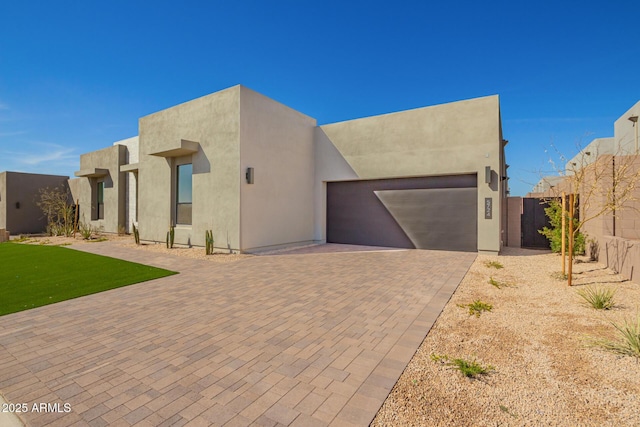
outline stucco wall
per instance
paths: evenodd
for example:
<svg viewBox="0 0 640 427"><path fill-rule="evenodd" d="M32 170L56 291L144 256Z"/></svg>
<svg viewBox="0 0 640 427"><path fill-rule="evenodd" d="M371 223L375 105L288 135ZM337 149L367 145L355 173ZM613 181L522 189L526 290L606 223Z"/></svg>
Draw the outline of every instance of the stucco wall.
<svg viewBox="0 0 640 427"><path fill-rule="evenodd" d="M618 149L618 154L632 154L636 153L636 141L639 145L640 143L637 139L640 135L638 133L640 130L636 127L640 126L640 123L635 123L629 120L630 117L635 116L640 116L640 100L619 117L614 123L614 135L616 148Z"/></svg>
<svg viewBox="0 0 640 427"><path fill-rule="evenodd" d="M40 233L46 230L46 219L42 211L37 205L40 189L62 187L66 190L66 184L68 177L64 176L35 174L14 172L6 172L0 175L0 208L2 212L0 216L0 228L6 228L13 235L24 233ZM2 215L4 215L4 225L3 220ZM3 182L5 187L2 189Z"/></svg>
<svg viewBox="0 0 640 427"><path fill-rule="evenodd" d="M0 172L0 229L7 229L7 218L6 213L7 209L7 195L6 178L7 172Z"/></svg>
<svg viewBox="0 0 640 427"><path fill-rule="evenodd" d="M314 202L315 206L314 215L314 239L322 243L326 243L327 201L327 182L334 181L345 181L358 179L358 175L342 156L338 150L324 132L321 127L317 127L314 131L314 137L315 143L314 149L315 165Z"/></svg>
<svg viewBox="0 0 640 427"><path fill-rule="evenodd" d="M80 217L82 221L106 232L115 233L119 232L119 227L123 227L125 223L125 174L120 172L120 165L124 164L126 156L126 147L122 145L115 145L110 147L81 155L80 160L80 171L95 169L108 169L108 174L103 177L81 177L74 187L74 197L80 200ZM97 219L95 187L99 181L104 181L104 219Z"/></svg>
<svg viewBox="0 0 640 427"><path fill-rule="evenodd" d="M240 204L241 250L251 250L282 245L297 244L314 241L314 131L316 120L242 86L240 92L240 183L241 195ZM254 168L254 184L248 184L244 175L248 167Z"/></svg>
<svg viewBox="0 0 640 427"><path fill-rule="evenodd" d="M137 198L137 172L128 172L124 174L125 198L125 230L127 233L131 233L133 223L136 222ZM126 147L125 164L134 164L139 162L139 139L137 136L115 142L114 145L122 145Z"/></svg>
<svg viewBox="0 0 640 427"><path fill-rule="evenodd" d="M321 130L338 150L360 179L476 173L478 178L478 251L498 252L501 248L504 185L500 177L503 170L502 157L503 150L498 95L480 98L321 126ZM493 208L492 219L485 219L484 210L485 198L492 198ZM492 171L491 184L484 184L485 166L490 166Z"/></svg>
<svg viewBox="0 0 640 427"><path fill-rule="evenodd" d="M174 217L175 157L161 157L150 154L173 149L182 139L199 143L198 151L190 156L193 166L193 209L191 226L176 225L175 240L176 244L191 244L204 246L205 230L212 228L216 247L235 250L240 248L239 230L240 172L239 114L240 106L240 87L236 86L141 118L139 122L139 147L138 204L140 223L140 236L142 240L164 241L170 224L174 223Z"/></svg>
<svg viewBox="0 0 640 427"><path fill-rule="evenodd" d="M522 197L509 197L507 200L507 227L506 246L513 247L521 247L522 240L521 235L521 221L523 205Z"/></svg>

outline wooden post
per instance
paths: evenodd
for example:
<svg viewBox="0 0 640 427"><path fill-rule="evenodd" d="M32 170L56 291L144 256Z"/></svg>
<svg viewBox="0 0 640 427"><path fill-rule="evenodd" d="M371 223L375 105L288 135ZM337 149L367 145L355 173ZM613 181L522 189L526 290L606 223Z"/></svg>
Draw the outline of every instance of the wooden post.
<svg viewBox="0 0 640 427"><path fill-rule="evenodd" d="M568 265L568 286L572 286L572 268L573 262L574 240L574 223L573 219L574 217L574 208L575 196L572 192L569 197L569 241L568 258L569 256Z"/></svg>
<svg viewBox="0 0 640 427"><path fill-rule="evenodd" d="M562 266L562 274L565 275L566 273L566 264L565 260L566 254L566 199L566 193L562 191L561 204L562 202L561 213L562 215L561 224L562 229L561 234L561 244Z"/></svg>

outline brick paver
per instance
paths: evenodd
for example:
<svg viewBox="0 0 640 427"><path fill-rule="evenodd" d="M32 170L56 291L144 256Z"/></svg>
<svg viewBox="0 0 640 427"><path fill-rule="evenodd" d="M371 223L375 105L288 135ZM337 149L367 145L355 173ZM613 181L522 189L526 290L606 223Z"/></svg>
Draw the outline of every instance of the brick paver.
<svg viewBox="0 0 640 427"><path fill-rule="evenodd" d="M0 390L11 403L58 403L60 407L20 415L29 426L67 425L368 425L477 255L470 253L417 250L379 250L341 245L323 245L295 251L247 258L231 263L217 263L149 253L108 243L79 245L79 249L180 271L181 274L18 313L0 317ZM95 272L97 281L109 272ZM71 405L71 412L64 412L64 403Z"/></svg>

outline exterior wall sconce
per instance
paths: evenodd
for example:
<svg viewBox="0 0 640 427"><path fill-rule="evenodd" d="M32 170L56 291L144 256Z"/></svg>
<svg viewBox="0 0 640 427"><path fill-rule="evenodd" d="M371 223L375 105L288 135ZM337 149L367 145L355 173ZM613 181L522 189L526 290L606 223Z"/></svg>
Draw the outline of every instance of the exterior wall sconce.
<svg viewBox="0 0 640 427"><path fill-rule="evenodd" d="M485 183L487 184L491 184L491 177L492 173L491 168L490 166L486 166L485 169Z"/></svg>
<svg viewBox="0 0 640 427"><path fill-rule="evenodd" d="M16 209L20 209L20 202L16 202Z"/></svg>
<svg viewBox="0 0 640 427"><path fill-rule="evenodd" d="M250 167L248 167L246 171L246 182L249 184L254 184L254 168Z"/></svg>

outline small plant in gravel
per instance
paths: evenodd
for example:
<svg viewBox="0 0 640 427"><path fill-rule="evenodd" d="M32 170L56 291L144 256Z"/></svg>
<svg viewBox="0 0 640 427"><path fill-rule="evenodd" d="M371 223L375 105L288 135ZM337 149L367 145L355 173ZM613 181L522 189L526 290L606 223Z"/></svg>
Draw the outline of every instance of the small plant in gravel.
<svg viewBox="0 0 640 427"><path fill-rule="evenodd" d="M612 308L615 304L614 297L617 289L593 286L588 286L583 289L576 290L576 293L589 305L595 309L607 310Z"/></svg>
<svg viewBox="0 0 640 427"><path fill-rule="evenodd" d="M491 276L488 282L488 283L497 288L500 289L507 287L514 287L516 286L512 284L507 282L501 282L496 280L492 277Z"/></svg>
<svg viewBox="0 0 640 427"><path fill-rule="evenodd" d="M559 281L565 281L568 279L568 275L564 273L560 272L553 272L551 275L552 278Z"/></svg>
<svg viewBox="0 0 640 427"><path fill-rule="evenodd" d="M470 361L465 359L459 358L452 359L447 355L443 355L431 354L431 360L435 362L444 364L448 366L451 366L461 372L465 377L474 378L480 375L488 374L489 371L494 370L493 366L489 365L485 367L478 363L475 359Z"/></svg>
<svg viewBox="0 0 640 427"><path fill-rule="evenodd" d="M517 418L517 415L510 411L509 408L503 405L499 405L500 410L510 415L515 418Z"/></svg>
<svg viewBox="0 0 640 427"><path fill-rule="evenodd" d="M497 261L485 261L484 265L489 268L501 269L505 267L499 262Z"/></svg>
<svg viewBox="0 0 640 427"><path fill-rule="evenodd" d="M475 317L480 317L481 313L486 311L489 312L492 310L493 306L480 300L476 300L471 303L467 304L458 304L458 307L468 309L469 314L470 316L475 315Z"/></svg>
<svg viewBox="0 0 640 427"><path fill-rule="evenodd" d="M640 311L634 320L625 319L623 323L610 322L617 330L618 340L614 341L600 338L593 338L588 342L588 346L597 347L617 354L634 357L640 362Z"/></svg>

